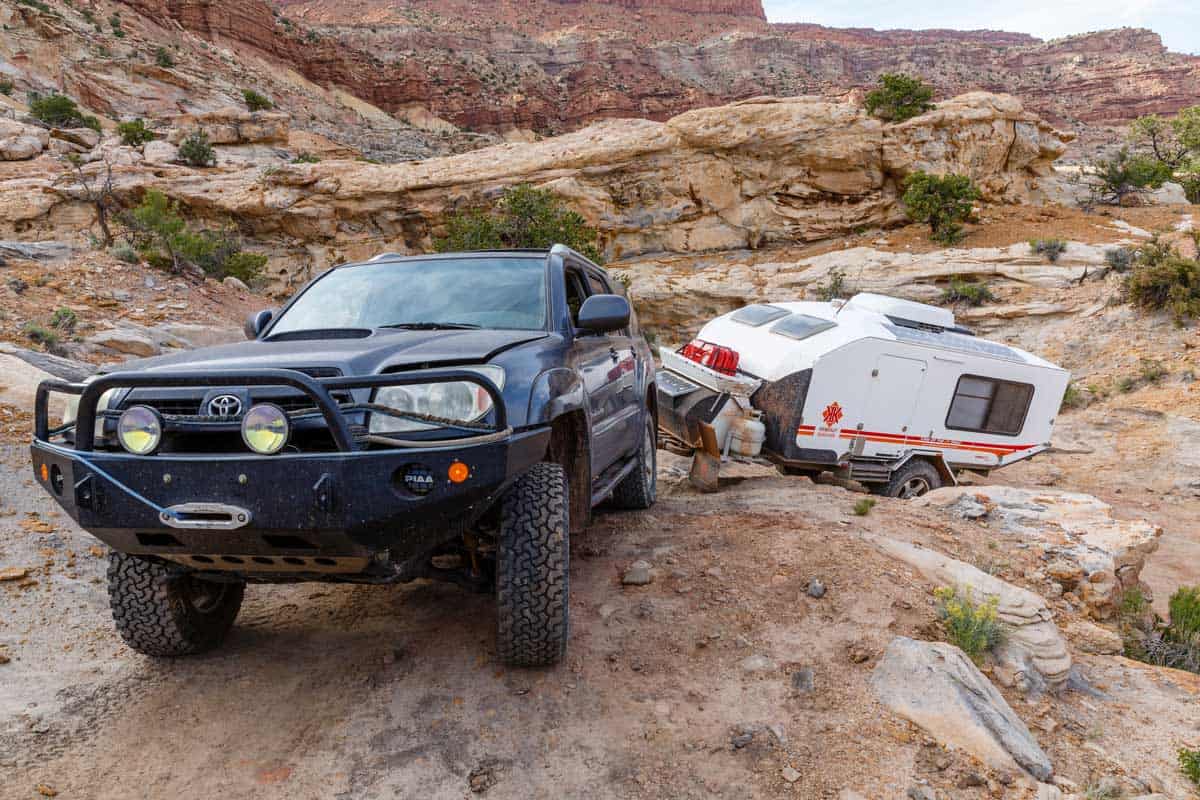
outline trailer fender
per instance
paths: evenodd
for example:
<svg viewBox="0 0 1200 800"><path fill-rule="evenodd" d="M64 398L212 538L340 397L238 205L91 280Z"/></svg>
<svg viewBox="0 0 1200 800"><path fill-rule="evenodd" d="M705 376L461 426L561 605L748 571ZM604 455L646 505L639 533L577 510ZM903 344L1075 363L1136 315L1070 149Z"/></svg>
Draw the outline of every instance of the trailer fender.
<svg viewBox="0 0 1200 800"><path fill-rule="evenodd" d="M958 482L954 472L948 466L940 452L909 452L892 466L892 472L898 470L913 459L921 459L929 461L937 470L945 486L957 486Z"/></svg>

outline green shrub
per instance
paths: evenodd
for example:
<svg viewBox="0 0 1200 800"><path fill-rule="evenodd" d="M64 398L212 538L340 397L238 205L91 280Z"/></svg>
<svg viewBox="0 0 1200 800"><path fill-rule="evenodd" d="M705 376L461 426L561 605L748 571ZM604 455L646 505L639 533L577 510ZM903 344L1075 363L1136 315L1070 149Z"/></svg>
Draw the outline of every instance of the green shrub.
<svg viewBox="0 0 1200 800"><path fill-rule="evenodd" d="M1180 587L1171 597L1169 601L1170 627L1172 638L1179 640L1186 640L1200 634L1200 586Z"/></svg>
<svg viewBox="0 0 1200 800"><path fill-rule="evenodd" d="M182 141L178 149L178 156L185 164L197 168L210 167L216 164L216 154L209 141L207 134L201 129L191 133Z"/></svg>
<svg viewBox="0 0 1200 800"><path fill-rule="evenodd" d="M1200 316L1200 261L1184 258L1176 253L1154 243L1143 248L1135 266L1125 279L1125 290L1130 302L1138 308L1148 311L1168 311L1180 325L1186 320Z"/></svg>
<svg viewBox="0 0 1200 800"><path fill-rule="evenodd" d="M969 282L952 276L949 287L943 290L942 303L949 304L964 303L971 306L980 306L987 302L993 302L997 299L984 282Z"/></svg>
<svg viewBox="0 0 1200 800"><path fill-rule="evenodd" d="M1139 362L1139 376L1141 380L1147 383L1158 383L1170 373L1162 362L1147 358L1142 358Z"/></svg>
<svg viewBox="0 0 1200 800"><path fill-rule="evenodd" d="M175 67L175 61L167 48L160 46L155 50L155 63L160 67L168 69Z"/></svg>
<svg viewBox="0 0 1200 800"><path fill-rule="evenodd" d="M1200 204L1200 164L1196 164L1195 170L1176 177L1176 179L1183 188L1186 196L1189 203L1196 204Z"/></svg>
<svg viewBox="0 0 1200 800"><path fill-rule="evenodd" d="M857 501L853 509L854 514L858 516L867 516L878 502L872 498L864 498Z"/></svg>
<svg viewBox="0 0 1200 800"><path fill-rule="evenodd" d="M233 276L249 284L261 278L267 263L267 256L243 251L240 239L234 231L192 230L183 218L178 204L159 192L152 190L145 195L142 203L127 216L126 225L134 244L147 262L156 267L175 272L188 270L218 278Z"/></svg>
<svg viewBox="0 0 1200 800"><path fill-rule="evenodd" d="M1004 631L997 614L998 599L993 597L982 604L976 603L968 590L954 589L944 587L936 590L935 594L938 604L938 614L944 626L948 641L958 647L977 663L985 653L1004 641Z"/></svg>
<svg viewBox="0 0 1200 800"><path fill-rule="evenodd" d="M123 144L132 147L137 147L155 139L155 134L145 124L141 118L117 124L117 130Z"/></svg>
<svg viewBox="0 0 1200 800"><path fill-rule="evenodd" d="M68 307L60 307L53 314L51 320L51 326L55 329L69 333L74 330L77 324L78 320L76 313Z"/></svg>
<svg viewBox="0 0 1200 800"><path fill-rule="evenodd" d="M869 113L891 122L902 122L931 110L935 107L931 101L933 96L933 89L925 84L918 78L896 73L885 73L879 77L879 87L866 94L865 105Z"/></svg>
<svg viewBox="0 0 1200 800"><path fill-rule="evenodd" d="M135 264L140 263L141 259L137 251L130 245L126 243L121 243L113 247L109 253L118 260L130 264Z"/></svg>
<svg viewBox="0 0 1200 800"><path fill-rule="evenodd" d="M448 214L446 222L447 235L435 240L435 248L440 252L519 248L546 248L558 243L565 244L598 263L603 263L603 257L597 243L598 235L578 213L568 208L562 200L549 190L537 189L527 184L506 188L491 210L477 208Z"/></svg>
<svg viewBox="0 0 1200 800"><path fill-rule="evenodd" d="M1066 389L1060 407L1060 413L1064 410L1082 408L1088 406L1088 396L1074 383L1070 383Z"/></svg>
<svg viewBox="0 0 1200 800"><path fill-rule="evenodd" d="M1137 255L1137 250L1129 247L1107 248L1104 253L1105 262L1111 269L1119 273L1124 273L1129 271L1135 262Z"/></svg>
<svg viewBox="0 0 1200 800"><path fill-rule="evenodd" d="M50 13L50 6L41 0L18 0L19 4L34 8L45 13Z"/></svg>
<svg viewBox="0 0 1200 800"><path fill-rule="evenodd" d="M252 89L243 89L242 92L245 104L250 111L263 111L272 109L274 106L272 101L264 95Z"/></svg>
<svg viewBox="0 0 1200 800"><path fill-rule="evenodd" d="M908 175L904 182L905 191L902 200L909 218L915 221L929 224L933 241L945 244L954 244L963 238L962 224L970 217L974 201L980 197L980 192L968 176L953 174L938 176L918 171Z"/></svg>
<svg viewBox="0 0 1200 800"><path fill-rule="evenodd" d="M22 329L28 339L33 342L40 345L49 352L58 352L60 345L60 337L58 333L39 324L31 322L25 324Z"/></svg>
<svg viewBox="0 0 1200 800"><path fill-rule="evenodd" d="M1159 189L1166 182L1172 178L1173 172L1169 166L1150 156L1133 154L1125 147L1109 158L1095 160L1090 167L1091 193L1088 204L1123 205L1128 198Z"/></svg>
<svg viewBox="0 0 1200 800"><path fill-rule="evenodd" d="M40 121L53 127L66 128L88 127L100 131L100 125L97 118L83 114L73 99L65 95L57 94L35 95L31 98L29 105L30 114Z"/></svg>
<svg viewBox="0 0 1200 800"><path fill-rule="evenodd" d="M1055 238L1053 239L1034 239L1029 242L1031 252L1036 255L1041 255L1047 259L1050 263L1055 263L1066 250L1068 245L1065 240Z"/></svg>
<svg viewBox="0 0 1200 800"><path fill-rule="evenodd" d="M109 23L112 29L112 33L116 38L121 39L125 38L126 33L122 28L122 23L120 15L117 13L113 13L109 18Z"/></svg>
<svg viewBox="0 0 1200 800"><path fill-rule="evenodd" d="M1181 770L1186 778L1193 784L1200 787L1200 750L1194 750L1186 748L1181 748L1178 753L1179 762Z"/></svg>
<svg viewBox="0 0 1200 800"><path fill-rule="evenodd" d="M816 285L813 289L816 296L820 301L827 302L837 299L845 299L850 297L852 293L845 280L845 272L836 267L829 270L827 281Z"/></svg>
<svg viewBox="0 0 1200 800"><path fill-rule="evenodd" d="M241 251L231 255L226 259L221 271L223 276L234 277L251 286L262 278L269 258L261 254Z"/></svg>
<svg viewBox="0 0 1200 800"><path fill-rule="evenodd" d="M11 96L14 90L14 83L9 79L5 77L0 77L0 94L7 96Z"/></svg>
<svg viewBox="0 0 1200 800"><path fill-rule="evenodd" d="M320 163L321 159L315 155L308 152L301 152L292 159L292 164L311 164Z"/></svg>

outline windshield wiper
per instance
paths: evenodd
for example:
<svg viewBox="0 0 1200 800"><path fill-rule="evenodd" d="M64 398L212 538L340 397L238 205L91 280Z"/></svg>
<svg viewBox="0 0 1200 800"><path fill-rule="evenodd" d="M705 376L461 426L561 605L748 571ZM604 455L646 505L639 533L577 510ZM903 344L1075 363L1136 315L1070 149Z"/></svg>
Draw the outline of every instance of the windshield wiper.
<svg viewBox="0 0 1200 800"><path fill-rule="evenodd" d="M394 329L417 330L457 330L480 329L482 326L476 324L451 322L437 322L428 321L424 322L406 322L383 325L379 328Z"/></svg>

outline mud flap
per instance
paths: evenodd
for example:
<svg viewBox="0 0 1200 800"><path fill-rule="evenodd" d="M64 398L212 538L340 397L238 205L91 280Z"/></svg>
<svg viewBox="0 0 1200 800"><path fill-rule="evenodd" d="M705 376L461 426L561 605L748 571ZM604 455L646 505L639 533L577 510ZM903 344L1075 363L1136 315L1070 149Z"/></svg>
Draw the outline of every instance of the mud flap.
<svg viewBox="0 0 1200 800"><path fill-rule="evenodd" d="M721 460L715 430L708 423L699 423L701 446L695 450L689 475L689 481L693 487L702 492L709 493L717 492L719 485L719 475Z"/></svg>

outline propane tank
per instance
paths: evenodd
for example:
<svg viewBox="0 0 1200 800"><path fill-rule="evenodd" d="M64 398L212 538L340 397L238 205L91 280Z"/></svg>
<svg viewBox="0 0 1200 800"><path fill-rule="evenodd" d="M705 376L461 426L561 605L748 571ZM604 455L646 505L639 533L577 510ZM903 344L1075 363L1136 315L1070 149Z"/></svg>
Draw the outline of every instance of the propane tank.
<svg viewBox="0 0 1200 800"><path fill-rule="evenodd" d="M735 421L731 427L729 452L734 455L749 457L755 457L760 454L766 435L766 426L761 420L762 412L755 410L748 410L748 416L744 416Z"/></svg>

